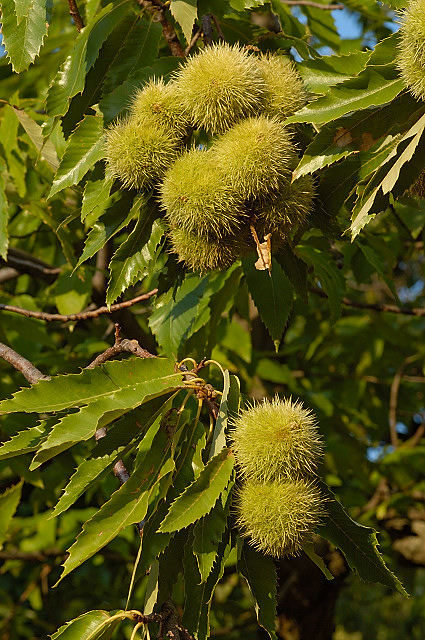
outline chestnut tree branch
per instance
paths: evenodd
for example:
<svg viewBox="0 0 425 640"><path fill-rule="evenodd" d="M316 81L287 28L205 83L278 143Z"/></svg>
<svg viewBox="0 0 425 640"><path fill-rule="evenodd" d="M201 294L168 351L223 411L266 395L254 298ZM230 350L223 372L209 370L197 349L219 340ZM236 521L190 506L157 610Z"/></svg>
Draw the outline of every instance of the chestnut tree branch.
<svg viewBox="0 0 425 640"><path fill-rule="evenodd" d="M27 359L19 354L10 347L0 342L0 357L2 358L23 374L27 381L34 384L42 380L49 380L50 376L45 375Z"/></svg>
<svg viewBox="0 0 425 640"><path fill-rule="evenodd" d="M176 32L170 23L169 23L164 14L167 6L160 0L137 0L139 5L148 11L152 16L154 21L159 22L162 28L162 32L165 39L170 48L172 55L178 57L185 57L185 53L178 39Z"/></svg>
<svg viewBox="0 0 425 640"><path fill-rule="evenodd" d="M344 297L341 302L347 306L362 309L368 309L379 312L387 312L391 313L416 316L417 317L425 316L425 308L410 308L387 304L378 304L357 302ZM312 286L309 291L323 298L328 298L328 295L322 290Z"/></svg>
<svg viewBox="0 0 425 640"><path fill-rule="evenodd" d="M27 317L30 317L47 321L59 321L63 322L85 320L95 318L103 314L110 314L116 311L132 306L137 303L148 299L157 293L158 289L156 288L149 292L138 296L132 299L120 303L114 304L109 307L103 306L93 310L72 314L66 315L55 313L49 313L29 310L11 305L4 304L0 304L0 311L8 311L18 313Z"/></svg>
<svg viewBox="0 0 425 640"><path fill-rule="evenodd" d="M78 31L79 33L85 26L77 5L76 0L68 0L70 14L73 19L75 24Z"/></svg>

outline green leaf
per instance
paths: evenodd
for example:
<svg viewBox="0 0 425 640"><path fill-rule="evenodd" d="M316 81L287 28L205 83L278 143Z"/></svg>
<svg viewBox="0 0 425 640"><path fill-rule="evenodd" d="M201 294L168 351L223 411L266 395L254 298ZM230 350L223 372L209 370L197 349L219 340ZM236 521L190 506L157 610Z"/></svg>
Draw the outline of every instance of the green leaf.
<svg viewBox="0 0 425 640"><path fill-rule="evenodd" d="M398 578L389 570L377 548L378 544L376 533L374 529L362 525L352 520L341 505L335 498L328 488L323 489L330 499L326 504L326 514L323 525L318 528L317 532L342 551L351 569L356 571L361 578L368 582L379 582L396 590L406 597L407 593Z"/></svg>
<svg viewBox="0 0 425 640"><path fill-rule="evenodd" d="M23 480L9 488L0 495L0 549L3 549L3 543L6 538L8 529L12 519L20 502L23 484Z"/></svg>
<svg viewBox="0 0 425 640"><path fill-rule="evenodd" d="M152 206L149 211L148 206L142 206L138 221L132 232L119 247L113 256L109 265L110 277L106 298L106 304L111 305L128 288L147 275L160 250L160 243L166 228L162 220L156 218L157 212Z"/></svg>
<svg viewBox="0 0 425 640"><path fill-rule="evenodd" d="M131 11L131 0L123 0L114 6L112 2L102 9L76 37L74 48L59 70L49 90L46 101L46 111L51 116L59 116L66 113L71 98L84 90L86 75L95 62L99 54L100 48L110 33L127 12Z"/></svg>
<svg viewBox="0 0 425 640"><path fill-rule="evenodd" d="M139 564L137 570L136 579L141 578L156 557L166 548L175 532L169 533L159 533L158 529L166 514L172 501L194 480L194 470L192 462L199 442L205 439L205 430L202 424L196 418L185 428L185 434L186 438L183 444L182 449L175 462L176 469L172 480L172 484L168 491L165 502L161 504L155 512L148 518L143 531L142 548L142 552ZM187 534L187 530L183 530L183 540Z"/></svg>
<svg viewBox="0 0 425 640"><path fill-rule="evenodd" d="M339 56L335 55L321 57L313 60L309 59L297 65L298 70L309 90L315 93L327 93L330 87L350 79L354 76L358 75L364 68L370 56L370 51L358 51L348 55Z"/></svg>
<svg viewBox="0 0 425 640"><path fill-rule="evenodd" d="M264 555L254 549L245 541L240 541L240 555L237 565L237 569L245 578L255 601L255 607L258 623L265 629L272 640L276 639L275 625L276 611L277 580L276 571L272 558Z"/></svg>
<svg viewBox="0 0 425 640"><path fill-rule="evenodd" d="M308 290L307 283L308 279L307 266L305 262L299 257L289 245L287 245L276 254L276 259L289 279L294 288L294 289L304 302L307 302L308 298Z"/></svg>
<svg viewBox="0 0 425 640"><path fill-rule="evenodd" d="M45 141L43 137L43 131L40 125L35 122L32 117L23 110L13 107L15 113L21 124L40 155L40 157L46 161L55 172L59 165L59 161L55 147L50 140Z"/></svg>
<svg viewBox="0 0 425 640"><path fill-rule="evenodd" d="M68 315L78 313L84 309L91 297L92 289L91 278L86 269L82 268L78 273L72 270L72 266L68 266L63 267L51 290L54 301L59 313Z"/></svg>
<svg viewBox="0 0 425 640"><path fill-rule="evenodd" d="M5 190L5 182L2 174L5 170L5 165L0 164L0 257L6 260L7 256L9 243L8 226L9 214L7 198Z"/></svg>
<svg viewBox="0 0 425 640"><path fill-rule="evenodd" d="M422 165L417 163L412 167L413 173L411 177L409 173L411 169L410 163L413 158L423 158L423 148L425 144L425 113L413 125L399 141L397 147L393 147L382 162L379 168L369 182L366 188L359 196L353 209L351 226L352 240L356 237L368 222L372 219L374 214L386 209L389 203L388 195L391 191L394 198L404 191L414 180L419 175Z"/></svg>
<svg viewBox="0 0 425 640"><path fill-rule="evenodd" d="M201 278L195 273L188 273L176 293L171 288L156 301L155 308L149 319L149 325L158 343L165 354L169 356L178 357L193 326L198 317L201 303L209 302L202 299L208 282L209 275Z"/></svg>
<svg viewBox="0 0 425 640"><path fill-rule="evenodd" d="M218 416L214 428L209 457L210 460L226 446L226 433L228 422L228 412L230 411L235 415L238 413L240 401L240 382L238 377L233 375L230 376L227 368L224 372L224 382Z"/></svg>
<svg viewBox="0 0 425 640"><path fill-rule="evenodd" d="M334 577L327 567L322 557L316 554L314 547L312 542L307 542L303 544L303 550L306 554L322 572L328 580L333 580Z"/></svg>
<svg viewBox="0 0 425 640"><path fill-rule="evenodd" d="M373 109L362 110L336 120L329 124L323 126L312 142L307 148L294 173L294 178L314 172L332 164L353 153L370 152L375 160L379 147L379 139L384 143L390 140L392 135L396 135L401 131L405 131L406 124L412 116L418 113L418 103L407 93L396 97L390 104ZM361 166L366 165L362 156Z"/></svg>
<svg viewBox="0 0 425 640"><path fill-rule="evenodd" d="M211 512L196 522L193 531L193 551L196 557L202 582L206 581L210 574L217 556L218 548L226 528L227 518L230 506L231 498L231 489L233 485L231 482L232 486L227 488L218 499Z"/></svg>
<svg viewBox="0 0 425 640"><path fill-rule="evenodd" d="M318 278L321 286L327 295L332 318L334 321L341 315L341 303L345 288L345 280L341 272L337 267L331 256L326 252L311 246L304 245L296 248L305 260L313 266L314 271Z"/></svg>
<svg viewBox="0 0 425 640"><path fill-rule="evenodd" d="M160 427L156 434L150 447L132 473L130 477L94 515L85 524L76 541L69 550L69 555L64 564L64 570L61 576L60 580L115 538L122 529L132 524L143 521L148 510L150 494L154 486L165 475L173 470L174 464L170 456L171 441L168 436L166 428ZM150 429L154 430L155 424Z"/></svg>
<svg viewBox="0 0 425 640"><path fill-rule="evenodd" d="M65 188L78 183L93 166L96 162L102 158L104 153L103 119L99 117L90 115L86 115L69 138L65 151L57 171L48 197L50 198L55 194Z"/></svg>
<svg viewBox="0 0 425 640"><path fill-rule="evenodd" d="M116 618L112 619L112 616L106 611L98 610L94 610L83 614L77 618L67 623L61 627L51 636L52 640L109 640L117 624ZM124 618L123 614L121 617Z"/></svg>
<svg viewBox="0 0 425 640"><path fill-rule="evenodd" d="M19 4L11 0L2 0L2 25L3 43L7 51L7 55L15 72L19 73L27 69L38 55L49 26L51 3L44 0L27 0Z"/></svg>
<svg viewBox="0 0 425 640"><path fill-rule="evenodd" d="M159 528L159 532L170 532L179 530L188 526L210 512L219 496L228 484L234 467L234 459L228 449L224 449L209 461L196 480L173 502L167 515Z"/></svg>
<svg viewBox="0 0 425 640"><path fill-rule="evenodd" d="M286 122L306 122L318 124L325 123L340 117L350 112L390 102L404 89L404 83L399 76L393 64L380 67L368 67L356 77L332 87L326 95L317 99L286 120Z"/></svg>
<svg viewBox="0 0 425 640"><path fill-rule="evenodd" d="M376 272L378 274L385 280L389 289L392 293L395 299L398 300L398 296L393 279L387 276L385 266L373 248L369 246L359 242L358 241L357 245L363 254L366 259Z"/></svg>
<svg viewBox="0 0 425 640"><path fill-rule="evenodd" d="M115 423L107 432L106 436L99 441L93 450L91 456L80 464L66 486L58 502L52 512L51 517L56 517L67 509L96 482L100 482L105 473L114 463L118 457L122 457L136 443L133 441L142 439L148 429L164 409L164 405L168 403L169 399L161 397L144 403L138 410L129 413Z"/></svg>
<svg viewBox="0 0 425 640"><path fill-rule="evenodd" d="M106 179L102 171L100 176L95 168L95 175L92 174L85 184L81 210L81 221L84 222L87 217L90 216L90 221L92 224L104 213L107 206L111 188L114 181L113 178Z"/></svg>
<svg viewBox="0 0 425 640"><path fill-rule="evenodd" d="M145 43L144 55L141 58L142 68L136 70L129 76L127 80L103 97L99 104L99 108L104 115L105 123L108 123L129 106L129 97L134 93L136 89L140 88L152 78L162 76L167 80L178 67L180 59L174 56L158 58L156 61L150 59L151 54L146 49L150 44L152 36L154 49L158 47L158 40L161 35L161 28L158 24L159 32L149 34L149 38ZM151 66L144 66L147 64Z"/></svg>
<svg viewBox="0 0 425 640"><path fill-rule="evenodd" d="M169 393L179 386L181 375L169 371L169 363L158 359L138 359L133 362L129 385L117 387L110 393L89 400L87 405L79 409L77 413L70 413L60 420L52 429L46 441L42 444L30 466L31 470L78 442L87 440L93 436L97 428L105 426L128 411L142 404L146 401Z"/></svg>
<svg viewBox="0 0 425 640"><path fill-rule="evenodd" d="M186 40L188 44L191 42L194 23L197 18L197 0L171 0L170 5L170 11L175 19L181 27Z"/></svg>
<svg viewBox="0 0 425 640"><path fill-rule="evenodd" d="M281 339L293 305L293 289L291 284L276 259L272 258L272 264L271 275L266 271L258 271L255 267L252 259L244 259L242 263L247 282L248 288L262 320L266 327L275 346L276 351L278 351Z"/></svg>
<svg viewBox="0 0 425 640"><path fill-rule="evenodd" d="M125 81L141 68L145 67L154 63L158 53L159 45L162 31L160 23L156 22L153 15L145 18L139 16L137 22L125 35L119 51L115 56L107 72L105 80L103 84L103 91L104 95L111 92Z"/></svg>
<svg viewBox="0 0 425 640"><path fill-rule="evenodd" d="M39 424L31 428L21 431L0 447L0 460L35 451L37 450L40 444L46 437L51 427L50 421L41 421Z"/></svg>
<svg viewBox="0 0 425 640"><path fill-rule="evenodd" d="M78 261L76 268L94 255L113 237L123 229L138 212L140 207L144 201L144 197L140 195L134 198L134 194L127 190L118 190L113 193L102 206L104 206L104 212L101 216L94 224L86 240L83 252Z"/></svg>
<svg viewBox="0 0 425 640"><path fill-rule="evenodd" d="M93 369L84 369L80 374L59 375L50 380L42 381L29 388L25 388L18 392L10 399L5 400L0 403L0 413L19 412L53 412L72 407L79 407L104 398L110 398L115 393L127 387L153 380L158 386L158 391L162 383L164 389L168 389L168 383L178 386L182 375L174 373L174 362L163 358L157 358L145 359L135 358L121 361L111 361Z"/></svg>
<svg viewBox="0 0 425 640"><path fill-rule="evenodd" d="M202 583L196 560L193 551L193 545L192 536L190 535L185 547L183 572L185 597L182 624L199 640L206 640L210 638L209 617L214 590L217 583L223 575L224 571L225 562L229 555L231 548L229 532L225 532L223 541L219 545L216 561L206 581Z"/></svg>

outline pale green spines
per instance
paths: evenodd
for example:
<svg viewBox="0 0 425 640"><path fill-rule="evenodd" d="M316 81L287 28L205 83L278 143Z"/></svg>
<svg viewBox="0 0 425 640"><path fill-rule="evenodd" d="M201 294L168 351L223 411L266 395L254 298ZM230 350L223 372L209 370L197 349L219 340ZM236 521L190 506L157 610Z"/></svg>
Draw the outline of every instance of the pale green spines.
<svg viewBox="0 0 425 640"><path fill-rule="evenodd" d="M301 402L292 402L292 398L281 400L276 396L272 401L266 400L241 412L233 422L234 428L231 435L235 455L242 477L259 482L301 478L314 473L322 454L323 444L318 432L317 422L313 413L308 409L304 409Z"/></svg>
<svg viewBox="0 0 425 640"><path fill-rule="evenodd" d="M396 59L397 65L401 71L401 75L407 86L415 97L425 101L425 0L412 0L406 8L400 30L401 39Z"/></svg>
<svg viewBox="0 0 425 640"><path fill-rule="evenodd" d="M307 100L307 92L303 82L297 71L293 62L281 56L263 55L258 60L258 64L266 83L268 90L268 94L264 109L264 113L269 116L284 119L292 114L306 104Z"/></svg>
<svg viewBox="0 0 425 640"><path fill-rule="evenodd" d="M276 197L267 199L253 203L252 210L256 217L255 227L259 235L264 235L268 233L272 233L274 243L284 241L288 238L293 228L305 221L312 209L314 194L314 184L311 176L303 176L291 184L289 181L282 184Z"/></svg>
<svg viewBox="0 0 425 640"><path fill-rule="evenodd" d="M222 133L240 120L256 113L261 109L267 94L265 82L257 64L255 57L236 46L231 46L227 44L217 44L206 48L191 58L177 73L176 79L180 92L182 102L195 127L203 128L212 133Z"/></svg>
<svg viewBox="0 0 425 640"><path fill-rule="evenodd" d="M237 259L244 253L246 253L249 246L247 240L242 237L236 236L226 236L219 238L212 236L204 236L200 235L195 232L189 232L182 228L175 227L171 229L169 233L173 251L178 255L179 260L185 263L190 269L204 272L210 270L220 270L227 269Z"/></svg>
<svg viewBox="0 0 425 640"><path fill-rule="evenodd" d="M261 116L248 118L237 124L216 141L212 148L214 154L215 162L232 186L233 190L242 201L268 195L273 190L277 191L281 184L282 180L290 181L296 155L291 135L285 127L278 120Z"/></svg>
<svg viewBox="0 0 425 640"><path fill-rule="evenodd" d="M162 127L170 128L178 135L184 137L189 131L189 124L183 112L183 108L179 96L179 92L175 83L164 84L163 79L151 79L143 88L136 93L131 104L130 109L131 118L143 120L149 119L154 123Z"/></svg>
<svg viewBox="0 0 425 640"><path fill-rule="evenodd" d="M252 480L248 481L240 488L237 498L237 523L243 536L250 538L251 544L264 553L276 557L281 557L285 555L294 555L302 551L302 545L311 540L312 532L319 523L323 512L323 498L318 488L310 481L302 479L279 481L275 480L263 483Z"/></svg>
<svg viewBox="0 0 425 640"><path fill-rule="evenodd" d="M241 224L243 212L228 182L224 180L213 159L212 151L192 150L179 158L167 172L160 189L160 200L171 228L180 228L189 233L194 233L204 236L212 236L218 238L227 234L236 234Z"/></svg>
<svg viewBox="0 0 425 640"><path fill-rule="evenodd" d="M176 159L180 151L180 139L174 135L171 135L169 130L159 126L147 120L126 119L115 124L106 132L105 156L108 167L113 176L119 178L125 187L139 189L147 188L160 179L164 174L169 165Z"/></svg>

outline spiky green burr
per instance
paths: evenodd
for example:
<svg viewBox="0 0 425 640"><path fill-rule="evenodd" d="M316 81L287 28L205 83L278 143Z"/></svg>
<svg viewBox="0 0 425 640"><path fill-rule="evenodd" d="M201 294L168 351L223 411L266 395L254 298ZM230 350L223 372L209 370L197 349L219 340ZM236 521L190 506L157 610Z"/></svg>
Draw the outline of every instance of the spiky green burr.
<svg viewBox="0 0 425 640"><path fill-rule="evenodd" d="M203 128L211 133L222 133L240 120L256 113L262 108L267 94L266 84L255 57L237 46L232 46L222 43L207 47L192 57L188 61L178 72L175 79L180 91L181 101L194 126L198 128Z"/></svg>
<svg viewBox="0 0 425 640"><path fill-rule="evenodd" d="M280 121L263 116L247 118L230 129L215 142L211 150L214 155L215 163L231 186L235 196L240 200L245 200L267 196L273 191L278 191L283 181L289 183L296 158L296 154L291 134Z"/></svg>
<svg viewBox="0 0 425 640"><path fill-rule="evenodd" d="M149 187L162 177L170 164L175 160L181 151L180 140L178 136L171 134L169 130L147 120L141 119L128 118L113 125L106 131L105 156L106 162L111 174L119 179L125 187L141 190Z"/></svg>
<svg viewBox="0 0 425 640"><path fill-rule="evenodd" d="M265 115L285 119L306 104L308 95L303 82L297 71L293 62L285 57L274 55L262 55L257 62L266 83L268 92L263 111Z"/></svg>
<svg viewBox="0 0 425 640"><path fill-rule="evenodd" d="M310 541L313 531L319 523L324 511L324 499L316 485L310 481L302 479L285 481L277 480L262 482L252 480L248 481L240 488L237 498L237 523L243 536L250 538L250 543L263 553L277 557L281 557L285 555L295 555L301 551L303 544Z"/></svg>
<svg viewBox="0 0 425 640"><path fill-rule="evenodd" d="M302 478L314 473L322 454L323 444L318 432L317 420L311 410L304 408L301 402L290 399L280 399L276 396L273 400L266 400L243 411L233 421L233 429L231 433L232 445L241 475L245 479L260 482Z"/></svg>
<svg viewBox="0 0 425 640"><path fill-rule="evenodd" d="M183 112L183 107L179 98L179 90L174 82L165 83L162 78L158 79L153 78L141 89L137 91L133 98L130 108L131 117L141 120L149 120L158 125L172 130L178 135L183 137L187 135L190 129L189 123Z"/></svg>
<svg viewBox="0 0 425 640"><path fill-rule="evenodd" d="M312 209L314 194L314 184L311 176L304 176L293 182L283 181L278 192L274 197L256 200L252 204L251 211L255 216L254 225L260 237L272 232L272 246L278 246L289 237L294 228L305 221Z"/></svg>
<svg viewBox="0 0 425 640"><path fill-rule="evenodd" d="M219 238L212 236L203 236L195 232L189 232L183 228L177 228L170 229L169 236L173 251L178 255L178 259L186 264L187 267L195 271L223 270L231 266L238 258L249 250L249 239L242 236L226 236Z"/></svg>
<svg viewBox="0 0 425 640"><path fill-rule="evenodd" d="M421 100L425 100L425 0L412 0L408 5L405 11L400 28L400 42L396 60L397 65L400 69L401 75L407 86L413 95Z"/></svg>
<svg viewBox="0 0 425 640"><path fill-rule="evenodd" d="M188 233L209 237L218 238L231 234L235 235L238 231L245 214L242 204L235 195L229 182L221 173L214 158L212 151L204 151L193 149L180 157L167 171L160 189L160 200L162 208L166 211L166 218L172 228L181 229Z"/></svg>

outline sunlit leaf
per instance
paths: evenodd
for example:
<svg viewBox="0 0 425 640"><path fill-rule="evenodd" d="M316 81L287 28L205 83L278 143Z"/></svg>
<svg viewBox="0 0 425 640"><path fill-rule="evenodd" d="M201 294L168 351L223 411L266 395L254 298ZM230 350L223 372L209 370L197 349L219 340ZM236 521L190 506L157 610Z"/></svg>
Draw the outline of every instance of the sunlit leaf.
<svg viewBox="0 0 425 640"><path fill-rule="evenodd" d="M219 496L228 484L234 467L234 459L229 450L224 449L209 461L198 477L173 503L159 530L161 532L169 532L178 530L186 527L210 512Z"/></svg>
<svg viewBox="0 0 425 640"><path fill-rule="evenodd" d="M7 55L15 72L19 73L27 69L38 55L47 32L50 19L51 3L44 0L34 0L18 3L13 0L2 0L2 25L3 43L7 51Z"/></svg>

